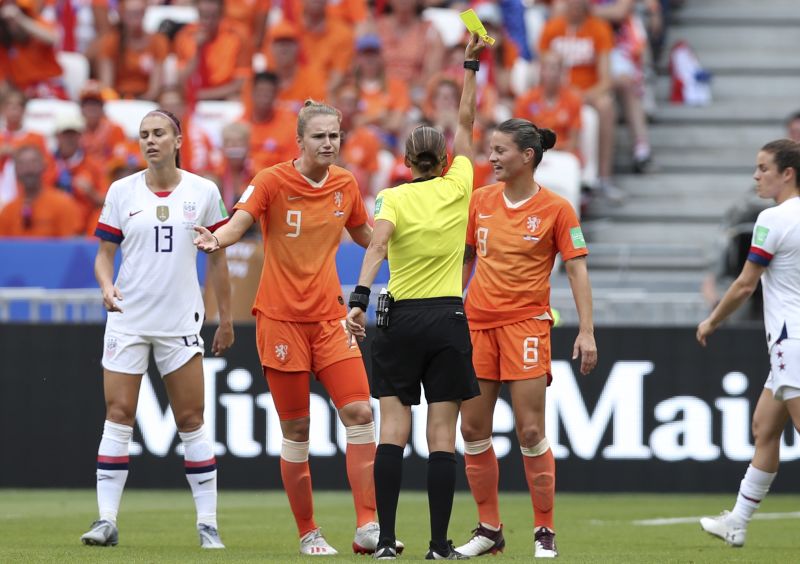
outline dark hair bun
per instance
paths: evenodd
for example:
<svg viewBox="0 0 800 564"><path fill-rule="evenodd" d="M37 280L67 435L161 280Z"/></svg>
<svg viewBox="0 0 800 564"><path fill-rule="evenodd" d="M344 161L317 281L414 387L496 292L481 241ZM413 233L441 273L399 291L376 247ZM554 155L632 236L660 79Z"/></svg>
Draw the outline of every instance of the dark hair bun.
<svg viewBox="0 0 800 564"><path fill-rule="evenodd" d="M538 130L542 140L542 149L547 150L553 148L556 142L557 137L554 131L550 129L545 128L541 128Z"/></svg>

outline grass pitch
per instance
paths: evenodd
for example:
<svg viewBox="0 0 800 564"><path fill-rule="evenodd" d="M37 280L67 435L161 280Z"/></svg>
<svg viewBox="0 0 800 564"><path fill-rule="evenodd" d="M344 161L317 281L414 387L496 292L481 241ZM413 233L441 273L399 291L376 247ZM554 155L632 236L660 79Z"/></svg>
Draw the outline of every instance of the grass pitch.
<svg viewBox="0 0 800 564"><path fill-rule="evenodd" d="M124 495L119 519L120 543L117 547L84 547L78 539L97 515L94 490L0 490L0 562L233 562L308 563L311 557L300 557L294 523L283 491L257 492L222 491L219 500L219 519L221 535L228 548L223 551L201 551L195 531L193 503L188 489L159 491L128 490ZM612 563L675 562L796 562L800 557L800 495L769 495L759 513L772 519L754 520L749 527L746 547L736 550L702 532L697 522L666 524L636 524L639 520L681 518L717 513L734 502L735 492L725 495L606 495L558 494L556 502L556 523L561 562L608 562ZM316 517L330 543L341 551L341 555L323 560L331 562L371 562L350 552L355 519L348 493L318 492L315 497ZM479 560L488 563L532 561L531 509L528 494L503 494L500 499L507 547L502 556ZM427 497L421 492L402 492L398 516L398 535L407 546L400 561L417 561L425 555L428 536ZM449 532L457 545L466 540L477 519L470 495L462 493L457 495Z"/></svg>

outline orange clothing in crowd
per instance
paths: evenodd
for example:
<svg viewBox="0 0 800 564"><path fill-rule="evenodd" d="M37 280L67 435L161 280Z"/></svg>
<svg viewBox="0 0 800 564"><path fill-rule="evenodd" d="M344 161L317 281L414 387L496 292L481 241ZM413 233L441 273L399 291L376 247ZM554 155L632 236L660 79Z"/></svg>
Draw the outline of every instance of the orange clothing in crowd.
<svg viewBox="0 0 800 564"><path fill-rule="evenodd" d="M83 149L89 157L103 162L110 158L114 153L116 146L126 142L126 136L123 129L117 124L107 118L103 117L97 127L94 131L87 129L81 134L81 145Z"/></svg>
<svg viewBox="0 0 800 564"><path fill-rule="evenodd" d="M71 194L79 209L78 216L78 222L80 230L84 230L90 217L99 207L83 192L87 189L104 196L108 189L107 176L103 162L84 155L66 161L56 156L54 169L55 177L48 172L45 176L45 182Z"/></svg>
<svg viewBox="0 0 800 564"><path fill-rule="evenodd" d="M324 101L327 97L327 78L324 72L315 65L297 65L295 75L288 82L281 79L277 99L283 107L297 114L302 107L306 99L311 98L317 101Z"/></svg>
<svg viewBox="0 0 800 564"><path fill-rule="evenodd" d="M124 51L120 53L120 34L118 30L112 30L100 39L99 52L99 58L112 61L115 65L114 88L121 98L135 98L144 94L148 91L151 73L156 66L162 64L169 52L169 41L163 34L153 34L149 36L147 46L141 50L135 50L127 46Z"/></svg>
<svg viewBox="0 0 800 564"><path fill-rule="evenodd" d="M345 133L341 149L341 156L348 169L356 176L362 195L369 195L370 187L366 179L379 170L378 154L382 147L382 141L371 127L358 127Z"/></svg>
<svg viewBox="0 0 800 564"><path fill-rule="evenodd" d="M346 170L335 165L330 167L325 182L317 189L289 162L284 162L259 172L252 181L253 190L248 190L235 208L246 211L260 222L265 246L264 266L253 309L271 319L299 323L341 319L347 314L335 263L335 258L343 228L363 225L368 219L362 198L353 175Z"/></svg>
<svg viewBox="0 0 800 564"><path fill-rule="evenodd" d="M581 127L581 112L582 100L580 94L570 87L563 87L559 93L555 103L551 105L545 100L543 88L539 86L532 89L516 100L513 116L531 121L539 128L549 128L557 134L555 149L561 149L564 143L569 137L571 132L577 132Z"/></svg>
<svg viewBox="0 0 800 564"><path fill-rule="evenodd" d="M360 81L360 99L359 116L371 123L378 121L389 111L407 112L412 107L407 83L397 78L387 77L385 89L378 83L371 83L365 80Z"/></svg>
<svg viewBox="0 0 800 564"><path fill-rule="evenodd" d="M469 286L466 312L470 322L470 329L489 329L529 319L549 311L550 277L556 255L560 253L564 261L588 254L576 214L568 201L543 187L532 197L518 208L508 208L503 198L504 183L496 183L475 191L471 199L467 232L467 244L474 247L479 258L475 272Z"/></svg>
<svg viewBox="0 0 800 564"><path fill-rule="evenodd" d="M224 0L224 14L221 26L234 31L242 38L246 41L251 40L255 31L253 28L259 14L267 14L271 8L271 0Z"/></svg>
<svg viewBox="0 0 800 564"><path fill-rule="evenodd" d="M219 164L219 156L210 139L204 130L197 126L189 116L182 118L182 144L179 151L180 157L180 167L191 172L202 175L205 172L213 170Z"/></svg>
<svg viewBox="0 0 800 564"><path fill-rule="evenodd" d="M366 19L368 12L366 0L328 0L326 8L326 17L332 19L337 19L351 25L357 24L362 22ZM302 19L303 9L302 0L292 0L288 2L284 2L284 15L289 21L298 22Z"/></svg>
<svg viewBox="0 0 800 564"><path fill-rule="evenodd" d="M13 153L19 148L26 145L33 145L39 148L46 161L50 163L52 158L48 149L45 137L37 133L23 130L13 131L3 128L0 132L0 148L4 148L8 151L8 155L4 157L0 157L0 169L3 168L8 160L13 159Z"/></svg>
<svg viewBox="0 0 800 564"><path fill-rule="evenodd" d="M251 120L246 120L251 129L250 146L250 154L255 170L259 170L297 157L298 149L296 141L296 115L283 108L275 108L272 120L264 122L255 122Z"/></svg>
<svg viewBox="0 0 800 564"><path fill-rule="evenodd" d="M598 57L611 51L613 44L613 34L611 26L605 21L590 15L579 28L573 32L568 30L570 26L565 18L561 17L554 18L547 22L543 29L540 39L540 52L544 53L551 50L561 55L564 65L570 69L570 84L582 91L589 89L595 85L599 79L596 66Z"/></svg>
<svg viewBox="0 0 800 564"><path fill-rule="evenodd" d="M343 74L347 72L351 66L354 54L355 37L352 26L335 19L328 18L326 22L324 31L320 33L309 31L299 24L301 50L307 58L313 57L314 63L325 72L326 76L330 75L331 71L337 71Z"/></svg>
<svg viewBox="0 0 800 564"><path fill-rule="evenodd" d="M387 75L410 84L418 82L423 73L429 42L433 37L437 41L441 41L436 31L429 22L421 21L419 25L406 29L396 29L394 19L390 16L379 17L376 23L377 32L381 40L382 51Z"/></svg>
<svg viewBox="0 0 800 564"><path fill-rule="evenodd" d="M34 89L39 83L60 77L63 71L57 61L54 47L30 37L26 43L14 43L9 47L0 41L0 68L4 79L12 83L16 88L36 95ZM49 22L37 15L31 15L30 17L44 27L55 29L55 24Z"/></svg>
<svg viewBox="0 0 800 564"><path fill-rule="evenodd" d="M65 237L77 235L81 230L79 209L72 197L57 189L48 187L42 189L38 196L28 203L23 195L17 197L0 210L0 236L9 237ZM23 194L23 187L18 187L19 193Z"/></svg>
<svg viewBox="0 0 800 564"><path fill-rule="evenodd" d="M237 78L246 78L250 73L250 61L246 59L248 51L239 35L235 32L221 27L215 37L203 46L196 72L190 80L190 87L195 89L222 86ZM195 55L197 48L195 39L198 24L189 24L182 28L175 38L173 47L178 59L179 67L184 67Z"/></svg>

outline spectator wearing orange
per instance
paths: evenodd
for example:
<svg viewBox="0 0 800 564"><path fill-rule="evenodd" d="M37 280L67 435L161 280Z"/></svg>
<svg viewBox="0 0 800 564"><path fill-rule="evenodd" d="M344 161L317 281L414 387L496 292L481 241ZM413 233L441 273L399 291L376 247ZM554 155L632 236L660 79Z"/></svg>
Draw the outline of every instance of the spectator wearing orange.
<svg viewBox="0 0 800 564"><path fill-rule="evenodd" d="M374 194L372 188L372 180L379 167L378 155L382 147L381 137L373 126L359 124L360 112L360 101L358 88L353 85L347 84L340 87L336 94L336 106L342 114L341 127L344 132L339 155L339 165L350 171L355 177L368 210L373 209Z"/></svg>
<svg viewBox="0 0 800 564"><path fill-rule="evenodd" d="M250 140L251 132L248 124L240 121L228 124L222 129L222 160L219 167L214 171L214 175L218 179L217 183L227 210L232 210L251 180L258 171L254 169L250 153Z"/></svg>
<svg viewBox="0 0 800 564"><path fill-rule="evenodd" d="M555 149L570 152L577 155L579 134L581 127L581 96L579 92L565 83L564 68L559 54L552 51L541 57L540 72L540 84L527 92L517 99L514 109L514 116L535 123L537 127L550 129L556 133L557 139Z"/></svg>
<svg viewBox="0 0 800 564"><path fill-rule="evenodd" d="M330 2L326 0L302 0L302 16L299 23L301 49L305 56L314 58L314 62L320 67L326 76L328 90L332 92L340 85L345 75L352 65L355 39L352 26L337 19L327 15L326 7Z"/></svg>
<svg viewBox="0 0 800 564"><path fill-rule="evenodd" d="M250 126L250 153L253 163L253 167L256 171L296 157L298 150L296 140L296 116L287 109L276 104L279 79L276 74L268 71L254 74L251 92L251 108L249 116L243 120Z"/></svg>
<svg viewBox="0 0 800 564"><path fill-rule="evenodd" d="M246 80L250 73L250 65L248 49L236 32L221 26L223 7L223 0L196 0L199 22L187 25L179 31L175 38L174 50L178 58L178 83L186 85L187 95L191 97L190 105L199 100L213 100L238 99Z"/></svg>
<svg viewBox="0 0 800 564"><path fill-rule="evenodd" d="M224 15L222 24L224 28L232 30L240 36L250 53L261 51L263 45L268 16L271 6L271 0L224 0Z"/></svg>
<svg viewBox="0 0 800 564"><path fill-rule="evenodd" d="M3 0L0 6L0 36L4 37L0 45L0 76L14 87L24 91L28 97L54 97L67 98L61 80L62 70L56 59L55 46L58 40L58 34L54 24L43 19L40 15L34 0Z"/></svg>
<svg viewBox="0 0 800 564"><path fill-rule="evenodd" d="M612 185L610 180L612 173L616 111L611 92L612 85L609 62L609 55L613 45L613 33L609 24L591 14L590 0L565 0L565 11L563 16L557 16L546 23L540 38L540 52L543 54L553 50L560 55L566 67L570 69L569 83L580 91L584 102L594 107L599 117L599 173L598 190L607 196L616 197L618 191Z"/></svg>
<svg viewBox="0 0 800 564"><path fill-rule="evenodd" d="M399 135L405 124L405 116L411 107L411 103L408 86L404 80L388 75L382 53L382 46L380 36L373 34L365 34L356 40L356 52L354 76L359 89L361 110L359 118L362 124L375 125L393 135ZM459 56L463 60L463 51Z"/></svg>
<svg viewBox="0 0 800 564"><path fill-rule="evenodd" d="M112 154L109 160L104 161L107 177L105 184L109 187L113 182L146 168L147 165L143 158L140 150L138 141L130 140L126 139L121 143L114 146ZM89 215L85 225L84 234L90 237L94 236L98 221L103 208L99 207L94 209Z"/></svg>
<svg viewBox="0 0 800 564"><path fill-rule="evenodd" d="M412 99L419 101L424 95L425 87L433 75L441 70L443 65L445 50L441 37L431 23L421 19L418 14L419 0L388 0L392 12L378 17L376 23L377 32L382 42L384 58L388 74L407 83L411 89Z"/></svg>
<svg viewBox="0 0 800 564"><path fill-rule="evenodd" d="M106 117L104 113L104 94L100 83L94 80L89 80L82 89L79 97L82 115L85 121L85 129L81 137L81 145L87 156L102 162L110 158L114 152L116 146L126 141L125 133L121 127Z"/></svg>
<svg viewBox="0 0 800 564"><path fill-rule="evenodd" d="M369 12L366 0L333 0L327 2L326 9L327 17L341 21L353 28L367 19ZM302 0L288 0L283 3L283 9L284 17L290 21L296 22L303 10Z"/></svg>
<svg viewBox="0 0 800 564"><path fill-rule="evenodd" d="M56 149L54 153L55 169L55 176L51 176L51 183L73 197L80 207L79 222L81 230L85 229L91 215L103 205L107 188L103 164L89 157L81 146L81 138L86 126L85 121L80 115L66 115L59 118L56 124Z"/></svg>
<svg viewBox="0 0 800 564"><path fill-rule="evenodd" d="M23 145L35 145L45 157L46 163L51 163L47 149L46 139L40 134L23 130L23 120L27 99L21 91L10 89L5 92L0 113L0 165L0 209L9 201L16 198L18 194L16 176L14 169L14 152Z"/></svg>
<svg viewBox="0 0 800 564"><path fill-rule="evenodd" d="M46 165L45 156L37 145L23 145L16 150L14 157L16 174L19 185L19 195L0 211L0 237L67 237L77 235L80 230L80 212L76 203L70 196L46 184L44 180Z"/></svg>
<svg viewBox="0 0 800 564"><path fill-rule="evenodd" d="M181 168L197 174L202 175L213 170L219 164L219 156L209 137L203 129L198 126L192 118L192 113L189 109L182 91L179 87L171 87L163 90L158 101L160 107L172 113L178 117L182 125L182 143L179 150Z"/></svg>
<svg viewBox="0 0 800 564"><path fill-rule="evenodd" d="M297 27L284 19L270 29L269 57L270 68L279 78L278 100L296 114L303 106L305 99L324 100L327 96L327 77L322 69L308 61L301 53L300 33Z"/></svg>
<svg viewBox="0 0 800 564"><path fill-rule="evenodd" d="M121 0L119 7L119 23L99 40L98 77L103 87L115 89L120 97L153 100L157 98L163 82L163 63L169 52L169 41L163 34L147 34L143 27L143 18L147 4L146 0Z"/></svg>

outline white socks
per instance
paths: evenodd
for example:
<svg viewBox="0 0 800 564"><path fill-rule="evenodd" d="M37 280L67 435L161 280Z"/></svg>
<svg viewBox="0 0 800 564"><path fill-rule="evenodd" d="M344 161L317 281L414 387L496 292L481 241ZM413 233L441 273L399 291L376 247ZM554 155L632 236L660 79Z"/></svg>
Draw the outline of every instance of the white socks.
<svg viewBox="0 0 800 564"><path fill-rule="evenodd" d="M736 503L731 513L739 521L744 525L748 523L752 517L753 513L757 510L761 502L768 492L777 472L773 473L765 472L750 465L745 474L744 478L741 482Z"/></svg>
<svg viewBox="0 0 800 564"><path fill-rule="evenodd" d="M197 524L204 524L217 528L217 519L216 515L217 503L217 472L212 443L205 432L205 426L188 433L178 432L184 446L185 471L195 502L197 513Z"/></svg>
<svg viewBox="0 0 800 564"><path fill-rule="evenodd" d="M133 431L132 427L105 420L102 438L98 449L97 464L97 496L100 519L109 521L116 524L117 516L122 494L128 474L129 460L129 446Z"/></svg>

